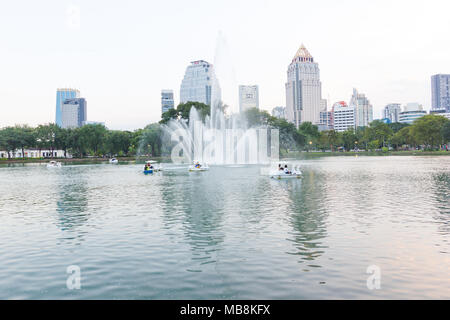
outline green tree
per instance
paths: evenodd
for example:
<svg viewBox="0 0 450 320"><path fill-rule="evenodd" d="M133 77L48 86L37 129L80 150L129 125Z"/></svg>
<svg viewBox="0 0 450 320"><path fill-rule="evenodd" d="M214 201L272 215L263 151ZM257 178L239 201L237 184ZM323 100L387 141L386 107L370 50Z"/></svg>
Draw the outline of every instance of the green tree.
<svg viewBox="0 0 450 320"><path fill-rule="evenodd" d="M207 115L210 115L210 106L206 104L199 102L193 102L189 101L189 102L179 104L176 109L171 109L166 112L162 114L162 120L159 122L164 125L172 119L177 120L183 119L188 121L190 113L192 107L196 108L200 115L203 121Z"/></svg>
<svg viewBox="0 0 450 320"><path fill-rule="evenodd" d="M304 147L306 144L308 150L314 145L318 143L318 138L319 140L320 134L318 128L318 126L314 125L310 122L302 122L298 129L298 132L305 137L304 145L300 145Z"/></svg>
<svg viewBox="0 0 450 320"><path fill-rule="evenodd" d="M99 155L99 149L104 146L107 130L105 126L100 124L91 124L89 125L85 125L80 128L81 142L83 146L83 149L90 149L96 157Z"/></svg>
<svg viewBox="0 0 450 320"><path fill-rule="evenodd" d="M442 133L442 129L445 123L447 123L449 120L442 116L438 115L426 115L416 120L415 120L412 126L411 132L415 139L419 144L423 144L431 149L443 143L444 139Z"/></svg>
<svg viewBox="0 0 450 320"><path fill-rule="evenodd" d="M404 145L413 145L414 143L413 136L412 138L411 131L411 127L409 126L405 126L405 127L401 129L390 138L390 142L398 151L398 148Z"/></svg>
<svg viewBox="0 0 450 320"><path fill-rule="evenodd" d="M375 148L385 147L390 138L393 136L393 131L387 124L380 120L376 120L372 122L371 122L369 126L365 128L365 132L364 136L365 140L369 143L375 141L377 141L379 145ZM372 146L376 145L372 143L371 146Z"/></svg>
<svg viewBox="0 0 450 320"><path fill-rule="evenodd" d="M116 130L112 131L108 131L105 138L105 151L112 155L120 154L118 155L127 155L129 150L132 138L132 133L128 131L121 131Z"/></svg>
<svg viewBox="0 0 450 320"><path fill-rule="evenodd" d="M139 141L140 149L141 153L149 154L152 156L160 156L161 154L162 140L161 142L162 133L162 129L160 125L156 123L154 123L145 127L141 135L140 142Z"/></svg>
<svg viewBox="0 0 450 320"><path fill-rule="evenodd" d="M17 139L17 143L19 148L21 149L21 154L23 159L25 156L25 148L35 147L35 142L36 142L33 129L30 127L25 125L21 126L18 125L14 127L14 131L15 139Z"/></svg>
<svg viewBox="0 0 450 320"><path fill-rule="evenodd" d="M354 131L355 130L349 129L342 133L342 141L344 148L348 151L349 151L355 147L355 142L357 141L357 137Z"/></svg>
<svg viewBox="0 0 450 320"><path fill-rule="evenodd" d="M442 137L444 141L444 143L446 143L450 142L450 121L448 121L442 126L441 133Z"/></svg>
<svg viewBox="0 0 450 320"><path fill-rule="evenodd" d="M250 108L244 111L244 117L247 123L247 126L251 128L252 127L256 127L261 126L268 125L271 120L275 124L275 120L271 118L273 118L268 112L263 110L259 110L258 108Z"/></svg>
<svg viewBox="0 0 450 320"><path fill-rule="evenodd" d="M393 131L394 134L398 132L402 129L406 127L411 126L407 123L403 123L396 122L392 123L387 124L389 128Z"/></svg>

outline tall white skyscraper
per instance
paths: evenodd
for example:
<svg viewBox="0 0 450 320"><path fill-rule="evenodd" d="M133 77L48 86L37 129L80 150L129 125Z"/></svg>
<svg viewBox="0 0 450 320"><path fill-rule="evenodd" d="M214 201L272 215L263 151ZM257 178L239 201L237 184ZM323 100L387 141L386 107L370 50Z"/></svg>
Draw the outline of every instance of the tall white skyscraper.
<svg viewBox="0 0 450 320"><path fill-rule="evenodd" d="M259 108L259 90L257 85L252 86L240 85L239 88L239 109L241 113L251 108Z"/></svg>
<svg viewBox="0 0 450 320"><path fill-rule="evenodd" d="M210 105L212 100L220 101L220 88L214 72L213 65L203 60L199 60L197 61L193 61L187 68L181 84L180 93L180 103L185 103L189 101L196 102L201 102ZM212 96L214 93L214 99Z"/></svg>
<svg viewBox="0 0 450 320"><path fill-rule="evenodd" d="M313 58L303 44L297 52L288 68L287 74L286 93L286 114L287 120L293 123L298 127L303 122L310 122L314 124L320 124L320 111L326 111L326 100L322 99L319 65L315 63Z"/></svg>
<svg viewBox="0 0 450 320"><path fill-rule="evenodd" d="M373 107L368 100L364 94L360 94L356 89L353 89L353 94L350 101L349 105L355 107L356 117L356 127L365 127L369 125L373 120Z"/></svg>

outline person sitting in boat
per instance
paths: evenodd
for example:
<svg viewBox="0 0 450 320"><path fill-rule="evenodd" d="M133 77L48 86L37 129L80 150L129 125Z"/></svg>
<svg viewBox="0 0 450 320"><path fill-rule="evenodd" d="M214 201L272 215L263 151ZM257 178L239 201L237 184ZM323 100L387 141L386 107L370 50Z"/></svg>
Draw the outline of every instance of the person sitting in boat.
<svg viewBox="0 0 450 320"><path fill-rule="evenodd" d="M285 165L284 169L284 173L287 174L291 174L291 171L289 170L287 165Z"/></svg>
<svg viewBox="0 0 450 320"><path fill-rule="evenodd" d="M281 164L279 164L278 167L279 171L284 171L284 170Z"/></svg>

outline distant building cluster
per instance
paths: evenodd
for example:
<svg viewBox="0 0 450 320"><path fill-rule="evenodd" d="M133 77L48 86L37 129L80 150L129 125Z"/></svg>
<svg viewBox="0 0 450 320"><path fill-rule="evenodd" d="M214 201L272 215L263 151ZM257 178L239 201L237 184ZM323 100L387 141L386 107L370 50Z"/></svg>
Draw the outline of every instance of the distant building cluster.
<svg viewBox="0 0 450 320"><path fill-rule="evenodd" d="M374 120L373 111L373 106L366 95L354 88L349 102L341 101L334 103L329 110L327 100L322 98L322 84L320 80L320 66L302 43L288 67L287 74L287 80L285 84L286 106L278 106L272 109L272 116L289 121L298 127L304 122L310 122L318 127L320 131L333 129L340 132L367 126ZM215 75L213 65L203 60L193 61L187 68L180 89L180 104L189 101L211 104L214 98L220 100L221 90ZM438 74L431 77L432 97L432 107L430 113L442 115L450 119L450 74ZM427 113L419 103L409 103L402 105L398 103L389 103L383 110L382 120L388 123L411 123ZM251 108L259 108L259 87L255 85L239 85L239 109L241 113ZM175 107L173 90L161 90L161 109L163 113Z"/></svg>
<svg viewBox="0 0 450 320"><path fill-rule="evenodd" d="M66 88L57 89L56 106L56 114L55 123L60 127L65 129L72 128L78 128L83 126L87 124L100 124L104 125L104 122L100 122L90 121L87 120L87 102L85 98L80 97L80 92L78 89Z"/></svg>

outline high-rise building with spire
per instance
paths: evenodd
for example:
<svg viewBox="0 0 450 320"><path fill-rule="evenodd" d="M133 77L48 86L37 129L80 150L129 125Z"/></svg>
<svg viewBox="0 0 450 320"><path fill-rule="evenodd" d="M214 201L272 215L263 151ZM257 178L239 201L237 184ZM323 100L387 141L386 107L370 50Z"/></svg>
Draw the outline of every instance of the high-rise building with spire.
<svg viewBox="0 0 450 320"><path fill-rule="evenodd" d="M304 45L303 43L297 52L288 68L287 74L286 93L286 116L287 120L293 123L298 127L303 122L310 122L319 126L320 123L320 113L326 111L326 100L322 98L319 66Z"/></svg>

